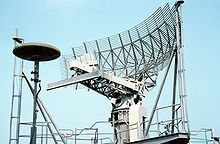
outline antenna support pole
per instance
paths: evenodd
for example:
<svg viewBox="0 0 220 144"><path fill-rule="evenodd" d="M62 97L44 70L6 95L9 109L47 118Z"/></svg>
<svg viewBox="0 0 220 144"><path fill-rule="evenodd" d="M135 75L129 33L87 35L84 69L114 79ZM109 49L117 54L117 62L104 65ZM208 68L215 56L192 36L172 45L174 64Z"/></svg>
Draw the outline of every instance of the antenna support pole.
<svg viewBox="0 0 220 144"><path fill-rule="evenodd" d="M33 122L31 132L31 144L36 144L36 133L37 129L36 127L37 111L38 111L37 108L37 85L39 81L39 61L36 60L34 63L34 70L33 75L34 73L34 80L33 78L34 84L34 90L33 97L34 95L33 110Z"/></svg>
<svg viewBox="0 0 220 144"><path fill-rule="evenodd" d="M153 119L154 114L156 110L158 102L159 102L160 96L163 89L163 87L164 85L169 71L172 61L173 58L175 53L175 49L171 51L173 52L172 53L170 57L169 63L166 70L163 80L158 93L155 104L154 105L150 118L148 123L146 131L146 135L144 136L148 136L149 131L151 124L151 123Z"/></svg>

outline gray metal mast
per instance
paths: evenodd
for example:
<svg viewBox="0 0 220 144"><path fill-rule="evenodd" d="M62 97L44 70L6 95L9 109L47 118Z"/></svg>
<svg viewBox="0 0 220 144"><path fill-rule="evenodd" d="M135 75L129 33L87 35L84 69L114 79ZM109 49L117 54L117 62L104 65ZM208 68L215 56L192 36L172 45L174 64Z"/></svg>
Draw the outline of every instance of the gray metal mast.
<svg viewBox="0 0 220 144"><path fill-rule="evenodd" d="M16 28L13 39L14 41L14 46L13 53L15 54L14 63L13 81L12 96L11 112L10 123L9 144L19 144L19 138L21 137L20 132L20 125L22 124L20 121L21 111L22 106L21 102L22 90L22 82L23 78L25 79L33 95L34 100L33 109L33 121L31 131L30 140L30 144L36 144L37 132L36 127L37 129L37 106L38 106L46 123L49 130L54 141L54 143L58 144L58 141L62 141L62 143L66 143L62 135L61 134L58 130L52 118L49 113L40 97L38 95L41 89L37 90L39 79L39 62L42 61L47 61L55 59L60 56L60 50L50 45L45 44L41 43L24 43L23 39L17 37L18 30ZM33 88L31 84L27 77L27 76L23 70L23 59L27 60L34 61L34 71L30 73L34 74L34 79L30 79L35 82L34 83L34 87ZM20 67L17 67L17 63L18 59L20 62ZM57 140L56 135L56 134L60 137L61 140ZM56 133L53 132L53 128L55 129ZM46 54L43 52L47 52Z"/></svg>
<svg viewBox="0 0 220 144"><path fill-rule="evenodd" d="M37 87L39 80L39 61L37 60L35 61L34 62L34 73L33 71L34 77L34 90L33 97L34 95L33 108L33 123L31 133L31 142L32 144L36 144L36 133L37 129L36 125L37 113Z"/></svg>
<svg viewBox="0 0 220 144"><path fill-rule="evenodd" d="M180 102L182 114L182 132L186 132L185 124L187 124L187 128L189 133L190 131L188 116L186 92L185 72L184 63L183 43L182 26L182 5L184 2L183 0L179 0L176 4L176 21L177 25L176 28L177 46L178 65L178 71L179 89Z"/></svg>
<svg viewBox="0 0 220 144"><path fill-rule="evenodd" d="M9 139L9 144L14 143L18 144L19 142L20 123L21 107L22 89L22 74L23 64L23 60L21 59L16 58L16 55L14 58L14 64L13 79L12 96L11 110L10 121ZM14 39L14 45L16 48L17 43L23 43L23 39L17 37L18 35L18 31L19 30L15 29L14 34L13 41ZM21 62L20 63L19 67L17 69L17 61ZM16 87L18 82L18 90Z"/></svg>
<svg viewBox="0 0 220 144"><path fill-rule="evenodd" d="M184 133L188 132L189 133L190 131L187 108L186 91L185 75L184 62L183 52L182 27L182 7L181 5L185 2L182 0L180 0L176 2L175 7L176 27L176 45L177 47L173 49L172 55L171 55L170 59L165 75L158 93L154 107L149 120L146 132L146 135L148 135L151 124L155 111L156 111L158 102L166 79L167 74L169 70L169 67L172 61L174 55L175 57L175 65L174 80L173 97L173 101L172 120L172 133L174 133L174 129L175 109L175 105L176 79L176 71L178 68L178 76L179 88L180 104L181 114L182 132ZM187 132L185 126L187 123Z"/></svg>
<svg viewBox="0 0 220 144"><path fill-rule="evenodd" d="M17 47L15 47L13 51L14 55L22 59L28 60L30 61L34 61L34 71L31 73L34 74L34 79L31 79L34 81L33 96L34 99L33 104L33 121L32 125L31 132L30 144L36 144L36 137L37 129L36 125L37 115L37 101L38 93L41 92L37 90L37 86L40 81L39 80L39 62L42 61L48 61L53 60L59 57L60 55L60 50L55 47L51 45L46 44L37 42L32 42L28 43L23 43Z"/></svg>

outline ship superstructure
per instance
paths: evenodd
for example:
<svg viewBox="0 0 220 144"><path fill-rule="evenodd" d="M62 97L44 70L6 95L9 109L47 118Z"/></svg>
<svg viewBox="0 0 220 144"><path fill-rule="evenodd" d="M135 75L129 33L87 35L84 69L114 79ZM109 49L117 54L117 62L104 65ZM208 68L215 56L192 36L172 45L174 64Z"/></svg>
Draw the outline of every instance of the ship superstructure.
<svg viewBox="0 0 220 144"><path fill-rule="evenodd" d="M162 8L158 8L152 15L142 22L128 30L121 33L94 41L84 42L82 46L73 48L71 57L67 56L62 57L63 61L61 65L65 67L66 79L48 84L47 90L51 90L71 85L81 85L98 93L108 99L114 99L115 103L109 104L112 108L109 121L96 123L110 123L113 128L113 140L107 143L122 144L126 143L149 144L172 144L176 143L181 144L186 144L190 142L190 138L194 135L190 129L188 114L184 62L182 20L182 8L183 0L178 0L172 8L168 3ZM100 138L97 128L93 124L90 128L82 129L69 130L70 133L65 135L61 130L57 128L54 121L40 98L35 88L33 89L21 66L20 77L20 82L23 76L34 95L35 101L34 105L39 107L45 121L42 126L48 128L46 135L37 135L36 125L36 117L34 120L30 136L30 143L35 144L39 141L35 140L38 138L44 139L40 143L44 143L46 139L50 139L50 142L59 143L77 143L78 137L86 131L94 131L94 137L90 141L97 144L102 142L105 138ZM173 101L170 105L162 106L158 105L165 82L172 63L174 64L173 88L169 90L173 92L171 96ZM156 86L160 87L156 96L155 102L152 110L146 110L142 100L147 97L149 92ZM158 111L168 109L172 116L164 120L158 120ZM20 122L16 122L17 129L16 138L10 137L9 144L14 142L19 144L19 130ZM214 129L204 129L201 131L211 132L213 143L217 142L218 138L214 136ZM157 81L157 77L164 68L165 73L162 80L159 84ZM21 42L15 49L21 49L26 45L30 47L31 43L27 44ZM39 55L33 54L35 59L39 59ZM15 40L18 44L20 39L16 37ZM47 44L39 47L48 47ZM35 43L35 48L40 46ZM13 115L11 115L11 122L12 124ZM35 84L39 82L34 79ZM150 111L150 116L146 112ZM156 122L152 121L156 118ZM207 139L205 142L209 142Z"/></svg>

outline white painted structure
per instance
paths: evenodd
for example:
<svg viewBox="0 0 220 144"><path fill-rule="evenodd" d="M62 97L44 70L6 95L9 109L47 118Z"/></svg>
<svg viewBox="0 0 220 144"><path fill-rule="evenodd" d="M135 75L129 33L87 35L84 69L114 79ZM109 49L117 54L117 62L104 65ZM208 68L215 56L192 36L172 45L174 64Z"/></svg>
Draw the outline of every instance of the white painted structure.
<svg viewBox="0 0 220 144"><path fill-rule="evenodd" d="M130 133L130 142L132 142L140 140L144 138L144 135L145 123L143 123L145 120L147 116L146 108L140 104L142 103L140 102L136 103L138 104L132 105L130 106L129 113L129 123L130 127L129 125Z"/></svg>

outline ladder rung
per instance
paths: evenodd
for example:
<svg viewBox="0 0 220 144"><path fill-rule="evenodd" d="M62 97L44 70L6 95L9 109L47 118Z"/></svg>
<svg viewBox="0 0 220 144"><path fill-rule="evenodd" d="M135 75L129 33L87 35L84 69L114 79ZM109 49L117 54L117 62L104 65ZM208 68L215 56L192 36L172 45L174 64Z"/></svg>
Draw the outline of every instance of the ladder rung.
<svg viewBox="0 0 220 144"><path fill-rule="evenodd" d="M13 75L16 77L22 77L22 75Z"/></svg>
<svg viewBox="0 0 220 144"><path fill-rule="evenodd" d="M10 118L20 118L17 116L13 116Z"/></svg>
<svg viewBox="0 0 220 144"><path fill-rule="evenodd" d="M15 138L11 138L13 139L10 139L10 141L15 140L19 140Z"/></svg>
<svg viewBox="0 0 220 144"><path fill-rule="evenodd" d="M13 97L21 97L21 95L13 95Z"/></svg>

